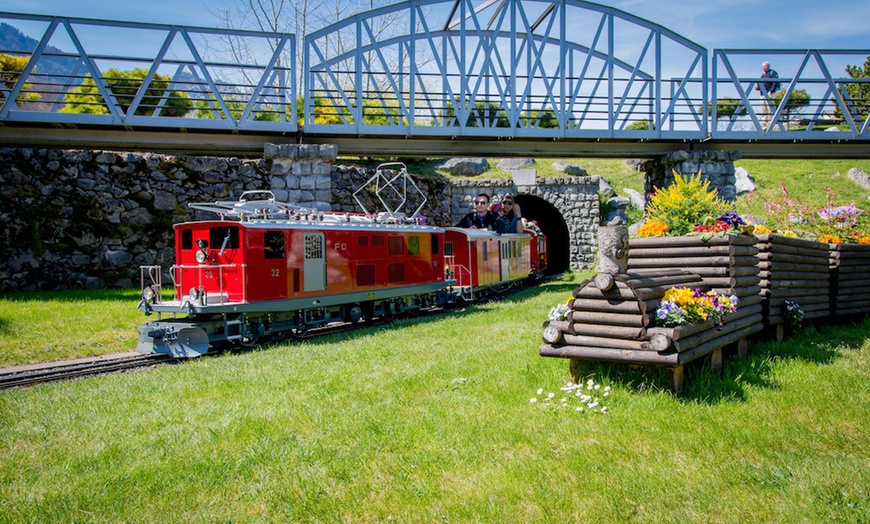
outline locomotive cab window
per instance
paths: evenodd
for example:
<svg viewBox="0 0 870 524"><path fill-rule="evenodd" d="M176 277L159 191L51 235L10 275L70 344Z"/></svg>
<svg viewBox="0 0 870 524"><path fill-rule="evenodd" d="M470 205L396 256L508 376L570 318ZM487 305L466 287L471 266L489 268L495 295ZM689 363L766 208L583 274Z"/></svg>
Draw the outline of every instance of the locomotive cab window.
<svg viewBox="0 0 870 524"><path fill-rule="evenodd" d="M285 236L283 231L266 231L264 234L264 259L281 259L285 258Z"/></svg>
<svg viewBox="0 0 870 524"><path fill-rule="evenodd" d="M239 231L237 227L212 227L210 230L209 247L214 250L235 249L239 249Z"/></svg>
<svg viewBox="0 0 870 524"><path fill-rule="evenodd" d="M453 246L453 242L445 242L444 247L444 252L445 256L454 256Z"/></svg>
<svg viewBox="0 0 870 524"><path fill-rule="evenodd" d="M181 231L181 250L189 250L193 249L193 231L190 229L185 229Z"/></svg>
<svg viewBox="0 0 870 524"><path fill-rule="evenodd" d="M360 246L368 246L369 242L368 241L368 237L364 235L361 235L357 237L357 245Z"/></svg>
<svg viewBox="0 0 870 524"><path fill-rule="evenodd" d="M435 234L431 235L431 253L434 254L438 254L439 252L439 237Z"/></svg>

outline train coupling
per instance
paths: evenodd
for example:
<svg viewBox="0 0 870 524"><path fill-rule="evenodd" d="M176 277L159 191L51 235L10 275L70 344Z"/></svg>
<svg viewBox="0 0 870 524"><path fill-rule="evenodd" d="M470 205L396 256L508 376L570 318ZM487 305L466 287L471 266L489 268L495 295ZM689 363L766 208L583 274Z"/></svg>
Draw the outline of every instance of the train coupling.
<svg viewBox="0 0 870 524"><path fill-rule="evenodd" d="M201 356L207 353L209 345L209 337L205 330L192 323L168 323L152 322L138 327L139 335L137 351L142 354L164 354L176 358L189 358Z"/></svg>

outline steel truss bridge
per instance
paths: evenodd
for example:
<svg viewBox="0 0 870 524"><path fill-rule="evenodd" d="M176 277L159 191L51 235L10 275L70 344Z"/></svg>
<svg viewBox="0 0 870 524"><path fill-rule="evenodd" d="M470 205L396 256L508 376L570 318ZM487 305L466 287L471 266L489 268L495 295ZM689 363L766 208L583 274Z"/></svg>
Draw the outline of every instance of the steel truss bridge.
<svg viewBox="0 0 870 524"><path fill-rule="evenodd" d="M616 9L580 0L411 0L353 16L306 36L299 53L295 35L6 13L0 13L0 20L28 36L0 49L14 59L4 61L0 79L0 143L8 146L77 147L236 154L262 153L263 142L335 143L343 154L402 156L484 155L499 156L635 156L665 154L678 149L735 149L747 156L784 157L870 157L870 79L849 77L845 66L864 64L870 50L773 49L708 49L664 27ZM779 73L780 90L771 97L757 90L762 61L769 61Z"/></svg>

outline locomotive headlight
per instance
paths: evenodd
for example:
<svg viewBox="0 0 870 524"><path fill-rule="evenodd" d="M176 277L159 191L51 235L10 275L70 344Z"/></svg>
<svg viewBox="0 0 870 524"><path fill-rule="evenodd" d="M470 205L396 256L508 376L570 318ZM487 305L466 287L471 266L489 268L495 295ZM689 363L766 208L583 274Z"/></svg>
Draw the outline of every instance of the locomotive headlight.
<svg viewBox="0 0 870 524"><path fill-rule="evenodd" d="M149 303L153 303L157 295L156 291L152 286L148 286L143 289L142 294L142 298L145 302Z"/></svg>
<svg viewBox="0 0 870 524"><path fill-rule="evenodd" d="M196 261L199 263L205 263L207 259L208 256L206 250L202 249L204 250L197 251L195 255Z"/></svg>
<svg viewBox="0 0 870 524"><path fill-rule="evenodd" d="M191 302L196 302L199 298L201 295L201 290L198 288L193 287L189 291L189 297Z"/></svg>

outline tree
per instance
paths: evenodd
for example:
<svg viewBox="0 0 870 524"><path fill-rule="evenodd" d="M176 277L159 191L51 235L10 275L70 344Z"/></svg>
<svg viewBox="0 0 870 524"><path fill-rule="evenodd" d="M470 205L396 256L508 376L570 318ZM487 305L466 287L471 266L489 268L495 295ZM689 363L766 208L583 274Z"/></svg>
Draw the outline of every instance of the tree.
<svg viewBox="0 0 870 524"><path fill-rule="evenodd" d="M13 56L6 54L0 54L0 81L2 81L7 91L13 89L21 74L28 62L29 56ZM25 83L17 99L18 104L25 102L38 100L42 97L37 93L29 91L31 87L30 83Z"/></svg>
<svg viewBox="0 0 870 524"><path fill-rule="evenodd" d="M851 83L844 86L840 91L852 115L862 123L867 119L870 114L870 83ZM857 79L865 79L870 78L870 56L868 56L864 63L863 68L859 66L847 65L845 69L850 78ZM843 119L843 114L839 106L835 104L835 115Z"/></svg>
<svg viewBox="0 0 870 524"><path fill-rule="evenodd" d="M724 98L716 99L716 110L717 118L721 118L746 115L747 113L747 109L745 105L741 105L741 100L736 98ZM707 111L707 115L712 115L712 105L708 104Z"/></svg>
<svg viewBox="0 0 870 524"><path fill-rule="evenodd" d="M152 115L160 105L159 116L181 117L194 108L194 103L184 91L169 91L170 76L155 74L135 112L136 115ZM64 97L66 104L59 112L66 113L99 114L110 114L108 107L92 77L88 73L82 84L70 90ZM123 112L127 111L148 73L147 69L139 68L129 71L121 71L113 68L106 71L103 78Z"/></svg>
<svg viewBox="0 0 870 524"><path fill-rule="evenodd" d="M782 112L784 116L782 120L786 122L790 120L791 114L799 109L810 105L811 99L807 91L803 89L795 89L790 95ZM781 105L786 90L781 90L770 94L771 101L775 108Z"/></svg>

